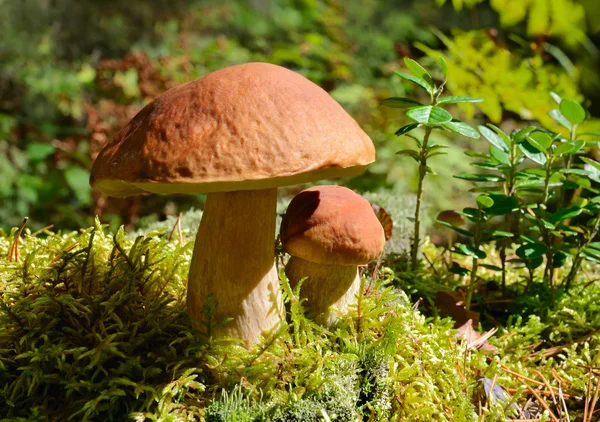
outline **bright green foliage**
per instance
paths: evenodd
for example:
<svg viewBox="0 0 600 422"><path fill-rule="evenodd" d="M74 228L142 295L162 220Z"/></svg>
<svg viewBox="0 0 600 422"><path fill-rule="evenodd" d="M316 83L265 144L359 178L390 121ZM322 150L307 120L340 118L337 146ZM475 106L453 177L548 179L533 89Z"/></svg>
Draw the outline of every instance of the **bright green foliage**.
<svg viewBox="0 0 600 422"><path fill-rule="evenodd" d="M580 99L573 75L560 71L557 66L545 63L539 53L525 60L503 46L498 44L483 31L471 31L456 34L453 38L441 36L448 52L440 52L419 44L420 48L433 58L443 57L448 65L448 88L453 92L482 98L484 102L477 106L492 122L499 123L502 119L504 110L514 112L523 119L537 120L545 127L554 128L553 124L547 114L553 106L551 98L546 94L550 91L555 91L567 98ZM467 105L465 109L472 117L474 109Z"/></svg>

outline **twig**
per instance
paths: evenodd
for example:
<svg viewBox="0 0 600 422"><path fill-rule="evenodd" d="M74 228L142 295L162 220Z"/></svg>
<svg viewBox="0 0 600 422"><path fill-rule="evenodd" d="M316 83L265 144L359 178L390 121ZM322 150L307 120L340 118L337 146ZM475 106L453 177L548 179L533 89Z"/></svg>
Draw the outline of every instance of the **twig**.
<svg viewBox="0 0 600 422"><path fill-rule="evenodd" d="M29 236L34 237L35 237L39 234L43 232L47 231L53 228L55 226L52 224L50 224L36 231Z"/></svg>
<svg viewBox="0 0 600 422"><path fill-rule="evenodd" d="M585 401L583 420L583 422L587 422L588 420L588 414L590 402L591 385L591 381L592 377L591 370L588 370L588 378Z"/></svg>
<svg viewBox="0 0 600 422"><path fill-rule="evenodd" d="M28 220L28 217L24 217L23 221L20 226L11 245L9 252L9 262L15 261L20 262L19 240L23 230Z"/></svg>
<svg viewBox="0 0 600 422"><path fill-rule="evenodd" d="M597 384L596 382L596 386L593 399L592 400L592 406L590 412L589 418L589 422L592 422L593 414L594 416L596 404L598 400L598 396L600 391L600 379L599 377Z"/></svg>
<svg viewBox="0 0 600 422"><path fill-rule="evenodd" d="M568 409L565 401L564 398L563 392L561 387L559 383L558 391L559 393L559 398L564 410L566 418L567 418L567 422L570 422L570 419Z"/></svg>

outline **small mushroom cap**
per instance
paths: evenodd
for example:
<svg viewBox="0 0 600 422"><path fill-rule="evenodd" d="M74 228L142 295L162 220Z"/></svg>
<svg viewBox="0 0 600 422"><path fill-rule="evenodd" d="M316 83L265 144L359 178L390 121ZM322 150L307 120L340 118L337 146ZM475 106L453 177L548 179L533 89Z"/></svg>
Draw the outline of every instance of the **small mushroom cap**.
<svg viewBox="0 0 600 422"><path fill-rule="evenodd" d="M461 214L455 211L451 210L446 210L439 213L437 217L438 220L451 224L455 226L460 227L464 225L465 221Z"/></svg>
<svg viewBox="0 0 600 422"><path fill-rule="evenodd" d="M100 152L93 165L90 180L92 186L112 196L122 197L146 192L159 193L200 193L263 189L359 174L376 158L372 141L359 126L327 92L301 75L282 67L265 63L249 63L224 68L196 80L169 90L143 108Z"/></svg>
<svg viewBox="0 0 600 422"><path fill-rule="evenodd" d="M377 259L384 249L385 237L383 228L368 201L348 188L337 186L317 186L303 191L293 198L283 218L280 233L283 246L289 254L316 263L346 265L362 265Z"/></svg>

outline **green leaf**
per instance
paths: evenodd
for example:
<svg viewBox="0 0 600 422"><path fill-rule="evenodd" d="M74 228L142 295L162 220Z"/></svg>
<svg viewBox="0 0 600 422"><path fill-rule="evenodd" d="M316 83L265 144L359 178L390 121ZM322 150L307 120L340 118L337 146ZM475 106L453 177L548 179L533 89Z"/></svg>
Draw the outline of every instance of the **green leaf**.
<svg viewBox="0 0 600 422"><path fill-rule="evenodd" d="M414 150L406 149L404 150L403 150L396 152L396 155L399 155L408 156L412 158L417 162L420 162L420 156L418 152Z"/></svg>
<svg viewBox="0 0 600 422"><path fill-rule="evenodd" d="M479 125L478 128L480 132L484 137L489 142L494 146L499 149L509 154L509 147L503 139L494 132L487 127Z"/></svg>
<svg viewBox="0 0 600 422"><path fill-rule="evenodd" d="M474 236L473 233L469 232L469 231L456 226L451 224L447 222L436 219L436 222L453 230L465 236L470 237Z"/></svg>
<svg viewBox="0 0 600 422"><path fill-rule="evenodd" d="M45 143L32 142L27 145L27 155L30 161L41 161L45 159L49 156L54 153L55 147L49 144Z"/></svg>
<svg viewBox="0 0 600 422"><path fill-rule="evenodd" d="M544 244L537 242L530 243L526 243L520 246L515 252L517 256L523 259L533 259L542 257L546 252L547 248Z"/></svg>
<svg viewBox="0 0 600 422"><path fill-rule="evenodd" d="M468 150L464 151L464 154L470 157L477 158L489 158L489 155L487 154L476 151L471 150Z"/></svg>
<svg viewBox="0 0 600 422"><path fill-rule="evenodd" d="M405 57L404 59L404 63L408 69L409 69L417 76L425 81L429 86L433 87L433 81L431 76L426 69L422 67L419 63L409 58Z"/></svg>
<svg viewBox="0 0 600 422"><path fill-rule="evenodd" d="M543 132L532 132L527 138L528 142L539 151L542 152L546 151L552 144L552 138L547 134Z"/></svg>
<svg viewBox="0 0 600 422"><path fill-rule="evenodd" d="M450 113L440 107L434 106L423 106L409 109L405 115L410 118L416 121L416 122L430 126L437 125L442 125L452 121L452 117Z"/></svg>
<svg viewBox="0 0 600 422"><path fill-rule="evenodd" d="M470 272L471 271L466 268L462 267L459 265L455 265L448 269L448 270L450 273L462 276L468 275Z"/></svg>
<svg viewBox="0 0 600 422"><path fill-rule="evenodd" d="M520 142L519 147L526 157L527 157L531 160L541 165L545 164L547 160L545 154L541 152L536 148L529 143L529 141L525 141L521 143Z"/></svg>
<svg viewBox="0 0 600 422"><path fill-rule="evenodd" d="M381 104L388 107L397 108L408 108L413 107L416 105L422 105L421 103L413 99L406 97L391 97L383 100Z"/></svg>
<svg viewBox="0 0 600 422"><path fill-rule="evenodd" d="M502 268L494 265L486 264L481 264L481 267L485 268L489 270L496 271L502 271Z"/></svg>
<svg viewBox="0 0 600 422"><path fill-rule="evenodd" d="M396 71L395 74L403 79L410 81L416 84L428 92L430 92L432 88L431 85L421 78L413 75L403 73L403 72Z"/></svg>
<svg viewBox="0 0 600 422"><path fill-rule="evenodd" d="M493 206L494 202L492 198L486 195L479 195L476 199L477 204L480 208L485 209L489 208Z"/></svg>
<svg viewBox="0 0 600 422"><path fill-rule="evenodd" d="M510 159L508 153L492 145L490 147L490 155L494 158L500 163L509 166L511 165Z"/></svg>
<svg viewBox="0 0 600 422"><path fill-rule="evenodd" d="M586 143L584 141L580 141L574 140L576 141L570 141L562 143L556 147L556 148L553 152L554 155L573 154L579 152L583 147Z"/></svg>
<svg viewBox="0 0 600 422"><path fill-rule="evenodd" d="M491 230L493 231L488 231L487 234L494 237L503 238L510 238L514 237L514 234L510 232L495 230Z"/></svg>
<svg viewBox="0 0 600 422"><path fill-rule="evenodd" d="M558 210L558 211L550 216L550 221L555 222L573 218L581 214L583 210L582 208L575 206L571 207Z"/></svg>
<svg viewBox="0 0 600 422"><path fill-rule="evenodd" d="M446 80L448 72L448 69L447 64L443 56L440 56L439 60L443 76L444 76L444 80Z"/></svg>
<svg viewBox="0 0 600 422"><path fill-rule="evenodd" d="M560 112L571 124L576 125L582 123L586 117L586 113L584 108L578 103L574 101L570 100L563 99L560 104Z"/></svg>
<svg viewBox="0 0 600 422"><path fill-rule="evenodd" d="M469 138L478 139L480 136L479 132L478 132L467 124L461 121L455 119L450 122L443 124L442 126L452 131L460 134Z"/></svg>
<svg viewBox="0 0 600 422"><path fill-rule="evenodd" d="M493 206L486 209L486 213L490 215L505 215L518 210L519 208L519 202L517 198L511 196L507 196L502 194L489 194L490 198L492 198L494 202Z"/></svg>
<svg viewBox="0 0 600 422"><path fill-rule="evenodd" d="M562 101L562 99L557 93L553 92L549 92L550 95L557 104L560 104Z"/></svg>
<svg viewBox="0 0 600 422"><path fill-rule="evenodd" d="M519 143L523 141L529 134L533 132L537 128L534 126L530 126L521 129L516 132L515 131L514 138L515 142Z"/></svg>
<svg viewBox="0 0 600 422"><path fill-rule="evenodd" d="M419 127L421 125L418 123L411 123L413 124L409 124L402 127L395 132L395 135L399 136L404 135L415 129Z"/></svg>
<svg viewBox="0 0 600 422"><path fill-rule="evenodd" d="M585 132L577 135L580 136L600 136L600 131L593 131L591 132Z"/></svg>
<svg viewBox="0 0 600 422"><path fill-rule="evenodd" d="M566 264L568 256L567 254L561 251L560 251L554 254L552 265L553 268L558 268L562 267Z"/></svg>
<svg viewBox="0 0 600 422"><path fill-rule="evenodd" d="M596 169L596 170L600 171L600 163L594 160L590 159L586 157L581 157L582 160L586 163L590 165Z"/></svg>
<svg viewBox="0 0 600 422"><path fill-rule="evenodd" d="M566 119L558 109L553 109L548 112L548 114L553 120L569 130L572 128L572 124Z"/></svg>
<svg viewBox="0 0 600 422"><path fill-rule="evenodd" d="M476 98L465 96L446 96L438 99L438 104L445 104L466 103L474 103L483 102L483 98Z"/></svg>
<svg viewBox="0 0 600 422"><path fill-rule="evenodd" d="M459 250L456 252L478 259L485 259L487 256L485 252L475 248L474 246L463 244L459 244L461 245L457 245L456 249Z"/></svg>
<svg viewBox="0 0 600 422"><path fill-rule="evenodd" d="M499 182L504 181L504 178L500 176L485 174L477 174L465 173L462 173L454 176L454 177L460 179L469 181L480 182Z"/></svg>

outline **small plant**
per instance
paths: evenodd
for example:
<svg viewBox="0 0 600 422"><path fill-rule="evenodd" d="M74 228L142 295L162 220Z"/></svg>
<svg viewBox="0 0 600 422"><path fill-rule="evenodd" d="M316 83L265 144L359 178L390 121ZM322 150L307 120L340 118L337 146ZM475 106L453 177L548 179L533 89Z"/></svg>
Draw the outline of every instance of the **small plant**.
<svg viewBox="0 0 600 422"><path fill-rule="evenodd" d="M507 260L507 249L512 241L519 244L515 252L518 257L515 261L524 263L529 272L529 280L525 288L526 293L534 279L533 271L545 263L543 275L549 289L551 301L554 306L557 285L555 273L572 257L571 268L562 285L567 290L575 276L584 258L597 260L600 256L593 240L600 226L599 209L600 197L581 198L583 190L597 196L598 190L592 187L589 179L599 181L600 163L585 157L580 158L586 165L581 169L575 158L585 152L586 142L577 137L597 135L596 131L577 134L577 129L587 116L582 106L574 101L562 99L555 94L551 94L560 106L549 113L552 118L569 130L568 140L557 133L531 126L515 131L509 135L493 125L479 127L479 131L490 144L489 153L466 151L467 155L479 159L471 165L486 173L463 173L454 177L482 184L471 191L486 194L485 207L478 196L478 210L466 209L462 212L477 225L474 233L446 223L441 223L464 235L475 238L473 251L469 246L459 245L455 251L474 257L467 302L469 307L477 263L476 258L484 252L479 249L480 241L500 240L499 248L503 293L506 294ZM477 239L480 228L481 218L504 216L504 226L502 231L488 230L483 238ZM573 220L581 215L590 215L589 221Z"/></svg>
<svg viewBox="0 0 600 422"><path fill-rule="evenodd" d="M404 97L391 97L383 100L383 105L396 108L406 109L406 116L415 122L403 126L394 133L398 136L404 135L414 139L417 148L398 151L397 154L412 157L418 164L418 178L417 199L414 217L414 229L411 250L411 271L415 270L417 266L417 258L420 240L420 222L424 180L426 175L434 172L428 165L428 159L438 155L445 155L442 149L447 147L430 142L430 137L434 129L450 131L475 139L479 138L479 133L467 124L454 118L444 107L450 104L481 102L481 99L462 96L449 96L441 97L447 80L447 67L443 57L440 61L443 78L441 85L435 84L429 72L414 60L405 57L404 62L413 75L395 71L396 75L405 80L412 82L427 92L429 96L429 104L425 105L415 99ZM421 139L410 133L421 126L426 129Z"/></svg>

